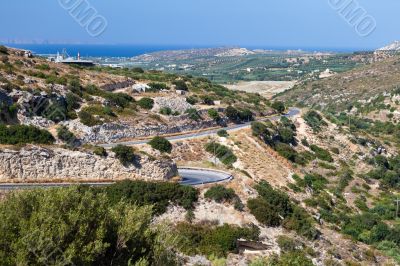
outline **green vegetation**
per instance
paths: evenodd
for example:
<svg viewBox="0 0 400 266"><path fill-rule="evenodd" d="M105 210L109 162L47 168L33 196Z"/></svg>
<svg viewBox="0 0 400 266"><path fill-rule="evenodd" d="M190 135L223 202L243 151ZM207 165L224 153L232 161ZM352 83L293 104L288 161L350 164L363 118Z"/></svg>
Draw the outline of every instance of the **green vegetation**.
<svg viewBox="0 0 400 266"><path fill-rule="evenodd" d="M229 166L236 162L237 158L229 148L225 146L215 142L211 142L207 144L206 144L205 148L207 152L211 153L217 157L222 163Z"/></svg>
<svg viewBox="0 0 400 266"><path fill-rule="evenodd" d="M329 151L319 147L315 145L311 145L310 148L315 154L318 159L329 162L333 162L333 159Z"/></svg>
<svg viewBox="0 0 400 266"><path fill-rule="evenodd" d="M317 112L313 110L309 110L306 114L305 113L303 117L306 123L312 128L314 132L320 132L322 128L322 127L327 126L327 124L323 119L321 115Z"/></svg>
<svg viewBox="0 0 400 266"><path fill-rule="evenodd" d="M172 82L173 84L174 86L175 84L175 89L178 90L188 91L189 89L185 81L183 80L176 80Z"/></svg>
<svg viewBox="0 0 400 266"><path fill-rule="evenodd" d="M228 106L225 111L225 115L233 122L239 123L242 122L248 122L253 120L253 114L249 109L239 110L232 106Z"/></svg>
<svg viewBox="0 0 400 266"><path fill-rule="evenodd" d="M117 146L111 149L111 151L115 153L116 156L119 160L124 166L126 166L133 163L134 162L136 157L134 148L122 145L117 145Z"/></svg>
<svg viewBox="0 0 400 266"><path fill-rule="evenodd" d="M221 118L217 110L213 109L209 109L208 112L209 117L215 120L215 121L219 121Z"/></svg>
<svg viewBox="0 0 400 266"><path fill-rule="evenodd" d="M70 146L75 146L78 142L78 140L72 132L68 130L68 128L64 126L61 126L57 128L57 137L61 140L68 144Z"/></svg>
<svg viewBox="0 0 400 266"><path fill-rule="evenodd" d="M272 103L271 106L271 107L277 111L277 112L282 113L284 112L286 108L284 103L280 101L276 101Z"/></svg>
<svg viewBox="0 0 400 266"><path fill-rule="evenodd" d="M0 218L2 222L0 229L0 260L3 265L41 265L45 264L58 265L72 264L77 265L128 265L132 263L136 265L176 265L177 263L171 244L165 230L160 230L151 226L154 209L148 205L140 206L135 204L151 203L153 200L141 201L141 199L149 199L149 195L153 196L155 191L163 192L162 185L155 183L148 185L137 182L125 181L122 186L118 183L107 188L95 189L84 187L76 187L28 191L12 194L0 202ZM183 200L190 188L170 184L171 188L168 193ZM162 193L160 201L169 203L166 193ZM180 189L184 190L183 194L176 193Z"/></svg>
<svg viewBox="0 0 400 266"><path fill-rule="evenodd" d="M313 220L305 210L296 205L291 203L289 197L283 192L272 188L266 181L262 181L255 187L259 195L257 198L248 200L247 205L251 212L256 218L260 222L268 226L278 226L282 225L289 230L294 230L301 235L314 240L320 233L313 226Z"/></svg>
<svg viewBox="0 0 400 266"><path fill-rule="evenodd" d="M217 131L217 135L220 137L227 137L225 138L229 137L229 134L226 130L222 129Z"/></svg>
<svg viewBox="0 0 400 266"><path fill-rule="evenodd" d="M4 125L0 125L0 144L9 144L13 145L20 144L52 144L55 140L53 136L46 130L39 129L33 126L19 125L14 125L8 126Z"/></svg>
<svg viewBox="0 0 400 266"><path fill-rule="evenodd" d="M128 203L137 204L141 206L144 205L153 205L153 214L158 215L164 213L169 205L172 204L178 205L188 210L193 209L194 204L198 199L198 191L192 187L188 186L183 186L175 183L161 182L130 181L126 180L112 185L104 189L110 202L115 204L122 200Z"/></svg>
<svg viewBox="0 0 400 266"><path fill-rule="evenodd" d="M230 188L228 189L221 185L217 185L207 190L207 191L204 196L207 198L211 199L219 203L221 203L225 201L229 202L236 198L237 196L234 190Z"/></svg>
<svg viewBox="0 0 400 266"><path fill-rule="evenodd" d="M154 104L154 100L150 98L144 97L145 98L141 98L137 103L141 108L149 110L153 108Z"/></svg>
<svg viewBox="0 0 400 266"><path fill-rule="evenodd" d="M164 137L156 136L148 143L152 148L164 153L171 153L172 149L172 144L166 139Z"/></svg>
<svg viewBox="0 0 400 266"><path fill-rule="evenodd" d="M192 108L188 109L187 108L186 112L189 116L189 118L195 121L198 121L202 119L200 115L196 109Z"/></svg>
<svg viewBox="0 0 400 266"><path fill-rule="evenodd" d="M100 156L100 157L104 157L108 156L108 154L105 148L103 147L96 146L93 151L94 154Z"/></svg>
<svg viewBox="0 0 400 266"><path fill-rule="evenodd" d="M152 82L147 85L151 88L146 91L150 92L157 92L163 90L168 90L169 88L165 83L153 82Z"/></svg>
<svg viewBox="0 0 400 266"><path fill-rule="evenodd" d="M93 115L88 112L84 110L83 110L79 112L78 115L79 118L81 123L87 126L91 127L102 124L102 122L98 119L93 116Z"/></svg>
<svg viewBox="0 0 400 266"><path fill-rule="evenodd" d="M201 254L208 255L213 254L214 256L225 257L230 252L234 252L237 250L236 241L239 239L258 240L260 232L258 228L254 226L241 227L225 224L221 226L216 226L212 224L199 224L195 225L187 223L179 223L176 227L174 234L182 239L182 244L180 247L182 253L190 255Z"/></svg>

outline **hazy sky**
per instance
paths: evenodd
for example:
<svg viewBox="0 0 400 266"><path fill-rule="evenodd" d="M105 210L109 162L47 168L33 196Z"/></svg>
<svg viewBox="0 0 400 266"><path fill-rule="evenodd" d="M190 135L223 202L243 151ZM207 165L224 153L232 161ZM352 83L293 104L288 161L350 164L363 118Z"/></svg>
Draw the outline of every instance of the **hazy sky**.
<svg viewBox="0 0 400 266"><path fill-rule="evenodd" d="M46 40L57 42L107 43L197 45L234 45L266 47L355 48L372 48L379 47L400 38L400 15L400 0L361 0L357 2L376 22L376 30L364 38L358 34L354 27L349 25L330 4L348 0L205 0L86 0L106 19L108 26L100 36L92 37L59 3L75 2L79 0L2 0L2 10L0 18L0 40L14 39L21 40Z"/></svg>

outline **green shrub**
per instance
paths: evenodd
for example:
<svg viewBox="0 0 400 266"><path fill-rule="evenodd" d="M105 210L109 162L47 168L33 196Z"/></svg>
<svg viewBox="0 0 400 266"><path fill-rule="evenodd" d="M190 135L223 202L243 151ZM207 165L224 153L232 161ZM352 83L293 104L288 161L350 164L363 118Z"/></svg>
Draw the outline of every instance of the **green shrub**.
<svg viewBox="0 0 400 266"><path fill-rule="evenodd" d="M312 128L314 132L318 132L321 131L322 127L327 126L327 124L323 119L321 115L317 112L313 110L311 110L307 112L303 117L306 123Z"/></svg>
<svg viewBox="0 0 400 266"><path fill-rule="evenodd" d="M198 121L202 119L200 115L196 109L194 108L189 108L191 109L187 109L186 112L189 116L189 118L195 121Z"/></svg>
<svg viewBox="0 0 400 266"><path fill-rule="evenodd" d="M225 224L221 226L215 226L207 224L196 225L185 223L178 223L175 229L175 234L182 239L182 245L180 246L181 252L188 255L201 254L207 255L212 254L215 256L225 257L229 252L234 252L238 249L236 243L238 239L243 239L256 241L259 237L260 232L258 228L254 226L238 227L239 226Z"/></svg>
<svg viewBox="0 0 400 266"><path fill-rule="evenodd" d="M161 151L159 152L171 153L172 149L172 145L168 140L163 137L156 136L148 143L152 148Z"/></svg>
<svg viewBox="0 0 400 266"><path fill-rule="evenodd" d="M149 110L153 108L154 104L154 100L150 98L144 97L145 98L141 98L137 103L141 108Z"/></svg>
<svg viewBox="0 0 400 266"><path fill-rule="evenodd" d="M152 208L148 206L140 207L122 200L118 202L110 202L105 193L100 191L108 188L94 189L73 186L68 188L43 189L23 191L11 194L0 202L0 218L2 222L0 229L0 260L2 265L112 265L127 265L145 261L152 265L156 265L160 260L167 265L175 265L173 252L167 255L166 250L157 244L157 238L163 239L166 233L151 229L152 217Z"/></svg>
<svg viewBox="0 0 400 266"><path fill-rule="evenodd" d="M220 116L218 112L214 109L209 109L208 112L209 117L215 120L215 121L219 121L220 120Z"/></svg>
<svg viewBox="0 0 400 266"><path fill-rule="evenodd" d="M186 102L192 105L195 105L197 103L197 99L195 98L196 97L190 96L186 98Z"/></svg>
<svg viewBox="0 0 400 266"><path fill-rule="evenodd" d="M218 136L221 137L229 137L229 135L227 131L223 129L222 130L218 130L217 133Z"/></svg>
<svg viewBox="0 0 400 266"><path fill-rule="evenodd" d="M163 115L172 115L172 111L171 108L167 107L164 107L160 109L159 113Z"/></svg>
<svg viewBox="0 0 400 266"><path fill-rule="evenodd" d="M104 96L104 98L108 101L109 105L118 107L125 108L129 106L132 101L133 103L133 98L127 94L125 93L106 93ZM153 107L149 108L150 109Z"/></svg>
<svg viewBox="0 0 400 266"><path fill-rule="evenodd" d="M229 148L223 145L213 142L206 144L205 148L207 152L214 154L218 159L220 159L223 164L227 165L231 165L237 161L237 158Z"/></svg>
<svg viewBox="0 0 400 266"><path fill-rule="evenodd" d="M163 90L167 90L170 88L164 83L152 82L147 85L151 88L149 89L148 90L148 91L153 92L155 92Z"/></svg>
<svg viewBox="0 0 400 266"><path fill-rule="evenodd" d="M284 112L286 108L284 103L280 101L276 101L272 103L271 107L280 113L283 113Z"/></svg>
<svg viewBox="0 0 400 266"><path fill-rule="evenodd" d="M93 151L94 154L100 156L100 157L104 157L108 156L108 154L105 148L103 147L96 146Z"/></svg>
<svg viewBox="0 0 400 266"><path fill-rule="evenodd" d="M68 144L68 145L72 146L77 144L78 140L72 132L68 130L68 128L64 126L61 126L57 128L57 137L61 140Z"/></svg>
<svg viewBox="0 0 400 266"><path fill-rule="evenodd" d="M98 119L93 116L93 115L88 112L84 110L83 110L79 112L78 115L79 118L81 123L87 126L91 127L102 124L102 122Z"/></svg>
<svg viewBox="0 0 400 266"><path fill-rule="evenodd" d="M140 205L153 205L153 211L155 215L159 215L165 212L170 204L176 204L188 210L192 210L195 202L198 200L198 191L192 187L188 186L184 186L176 183L160 182L155 182L133 181L126 180L121 182L116 183L104 189L111 203L116 203L122 200Z"/></svg>
<svg viewBox="0 0 400 266"><path fill-rule="evenodd" d="M122 145L117 145L117 146L111 149L111 151L115 153L116 157L121 163L122 164L126 166L134 162L136 157L134 148Z"/></svg>
<svg viewBox="0 0 400 266"><path fill-rule="evenodd" d="M0 144L9 144L13 145L18 144L52 144L55 140L53 136L46 130L39 129L33 126L19 125L12 125L10 126L0 125Z"/></svg>
<svg viewBox="0 0 400 266"><path fill-rule="evenodd" d="M311 145L310 148L315 154L318 159L329 162L333 162L333 159L329 151L319 147L315 145Z"/></svg>
<svg viewBox="0 0 400 266"><path fill-rule="evenodd" d="M73 93L70 92L66 94L66 98L67 108L68 111L72 111L80 108L82 99L77 95Z"/></svg>
<svg viewBox="0 0 400 266"><path fill-rule="evenodd" d="M217 185L213 187L207 190L208 191L204 194L205 198L211 199L219 203L221 203L225 201L227 202L231 202L236 198L238 197L233 189L229 188L225 188L225 187L221 185Z"/></svg>
<svg viewBox="0 0 400 266"><path fill-rule="evenodd" d="M188 91L188 87L185 81L183 80L176 80L172 82L173 84L174 86L175 84L175 89L178 90Z"/></svg>

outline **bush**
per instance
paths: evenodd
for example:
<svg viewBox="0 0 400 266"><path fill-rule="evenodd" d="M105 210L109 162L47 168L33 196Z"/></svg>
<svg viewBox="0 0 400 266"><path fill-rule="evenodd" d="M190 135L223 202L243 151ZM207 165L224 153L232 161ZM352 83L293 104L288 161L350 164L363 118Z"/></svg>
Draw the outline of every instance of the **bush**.
<svg viewBox="0 0 400 266"><path fill-rule="evenodd" d="M277 112L282 113L284 112L286 108L285 109L285 104L283 102L279 101L276 101L272 103L271 107L277 111Z"/></svg>
<svg viewBox="0 0 400 266"><path fill-rule="evenodd" d="M207 152L214 154L223 164L227 165L231 165L237 161L237 158L229 148L223 145L213 142L206 144L205 148Z"/></svg>
<svg viewBox="0 0 400 266"><path fill-rule="evenodd" d="M227 202L231 202L236 198L238 197L233 189L229 188L225 188L225 187L221 185L217 185L207 190L207 191L204 196L205 196L205 198L211 199L219 203L221 203L225 201Z"/></svg>
<svg viewBox="0 0 400 266"><path fill-rule="evenodd" d="M151 83L150 83L147 85L151 88L147 91L154 92L155 92L163 90L167 90L169 89L167 85L165 83L161 83L153 82Z"/></svg>
<svg viewBox="0 0 400 266"><path fill-rule="evenodd" d="M152 219L152 208L148 206L141 207L125 201L113 202L109 201L106 194L99 189L92 189L74 186L67 188L44 189L24 191L10 195L0 202L0 218L2 222L0 229L0 260L3 265L43 265L47 264L56 265L127 265L141 261L147 261L152 265L157 265L156 261L162 261L168 265L176 265L172 261L174 257L172 251L166 262L166 251L158 245L157 238L165 236L165 232L154 230L150 231Z"/></svg>
<svg viewBox="0 0 400 266"><path fill-rule="evenodd" d="M192 105L195 105L197 103L197 99L194 97L190 96L186 98L186 102Z"/></svg>
<svg viewBox="0 0 400 266"><path fill-rule="evenodd" d="M315 154L318 159L329 162L333 162L333 159L329 151L326 150L315 145L311 145L310 148Z"/></svg>
<svg viewBox="0 0 400 266"><path fill-rule="evenodd" d="M320 234L313 226L313 221L306 211L301 208L296 206L290 202L288 195L281 191L273 189L266 181L262 181L255 187L259 195L257 198L248 200L247 205L252 213L259 222L269 226L278 226L282 225L289 230L295 230L297 233L310 239L315 239Z"/></svg>
<svg viewBox="0 0 400 266"><path fill-rule="evenodd" d="M166 139L162 137L156 136L148 143L152 148L161 151L159 152L171 153L172 149L172 144Z"/></svg>
<svg viewBox="0 0 400 266"><path fill-rule="evenodd" d="M239 226L225 224L221 226L214 226L209 224L195 225L187 223L178 223L173 234L182 239L182 245L180 245L181 252L188 255L202 254L207 255L213 254L215 256L225 257L230 252L234 252L238 249L236 243L238 239L242 239L258 241L260 232L258 228L254 226L238 227Z"/></svg>
<svg viewBox="0 0 400 266"><path fill-rule="evenodd" d="M107 194L108 198L111 203L116 203L124 199L128 203L134 203L140 205L153 205L153 212L155 215L159 215L165 212L170 204L178 205L188 210L192 210L195 202L198 200L198 191L192 187L188 186L184 186L176 183L157 182L131 181L128 180L116 183L104 189Z"/></svg>
<svg viewBox="0 0 400 266"><path fill-rule="evenodd" d="M323 119L321 115L317 112L313 110L311 110L307 112L303 117L306 123L312 128L314 132L320 132L323 126L327 126L327 124Z"/></svg>
<svg viewBox="0 0 400 266"><path fill-rule="evenodd" d="M214 109L209 109L208 112L209 117L215 120L215 121L219 121L220 119L219 113Z"/></svg>
<svg viewBox="0 0 400 266"><path fill-rule="evenodd" d="M125 108L129 106L132 101L133 103L133 98L127 94L123 93L106 93L104 96L104 97L108 102L109 105L118 107ZM149 108L150 109L153 107Z"/></svg>
<svg viewBox="0 0 400 266"><path fill-rule="evenodd" d="M46 130L39 129L33 126L19 125L14 125L10 126L0 125L0 144L8 144L12 145L21 144L52 144L55 140L53 136Z"/></svg>
<svg viewBox="0 0 400 266"><path fill-rule="evenodd" d="M225 115L232 121L237 122L239 119L239 111L235 108L231 106L228 106L225 110Z"/></svg>
<svg viewBox="0 0 400 266"><path fill-rule="evenodd" d="M77 95L73 93L70 92L66 94L66 99L67 109L68 111L72 111L80 108L81 104L81 98Z"/></svg>
<svg viewBox="0 0 400 266"><path fill-rule="evenodd" d="M164 107L160 109L159 113L163 115L172 115L172 111L171 108L167 107Z"/></svg>
<svg viewBox="0 0 400 266"><path fill-rule="evenodd" d="M111 149L119 160L124 166L126 166L134 162L135 160L135 152L134 148L122 145L117 145L117 146Z"/></svg>
<svg viewBox="0 0 400 266"><path fill-rule="evenodd" d="M154 104L154 100L150 98L144 97L145 98L141 98L137 103L141 108L149 110L153 108Z"/></svg>
<svg viewBox="0 0 400 266"><path fill-rule="evenodd" d="M88 112L84 110L83 110L79 112L78 115L79 118L81 123L87 126L92 127L98 125L102 123L99 119L95 118L93 115Z"/></svg>
<svg viewBox="0 0 400 266"><path fill-rule="evenodd" d="M202 119L197 110L193 108L189 108L191 109L187 109L186 112L189 116L189 118L195 121L198 121Z"/></svg>
<svg viewBox="0 0 400 266"><path fill-rule="evenodd" d="M223 129L218 131L217 130L217 135L220 137L229 137L229 135L227 131Z"/></svg>
<svg viewBox="0 0 400 266"><path fill-rule="evenodd" d="M185 81L181 80L177 80L173 81L174 86L175 84L175 89L177 90L188 91L188 87Z"/></svg>
<svg viewBox="0 0 400 266"><path fill-rule="evenodd" d="M61 126L57 128L57 137L61 140L68 144L69 146L73 146L78 144L78 140L72 132L68 130L68 128L64 126Z"/></svg>
<svg viewBox="0 0 400 266"><path fill-rule="evenodd" d="M96 146L93 151L94 154L101 157L105 157L109 155L108 154L105 148L103 147Z"/></svg>

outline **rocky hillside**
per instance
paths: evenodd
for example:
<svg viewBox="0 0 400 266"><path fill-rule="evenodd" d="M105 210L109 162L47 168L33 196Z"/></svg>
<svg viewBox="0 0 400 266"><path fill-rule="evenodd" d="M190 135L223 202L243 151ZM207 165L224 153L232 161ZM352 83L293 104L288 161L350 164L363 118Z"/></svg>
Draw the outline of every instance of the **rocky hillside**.
<svg viewBox="0 0 400 266"><path fill-rule="evenodd" d="M301 83L276 98L303 106L325 110L342 111L349 110L353 107L366 109L374 107L373 105L382 103L386 97L388 100L390 97L399 93L398 89L400 85L400 57L396 56L380 62L373 63L356 69L319 80L309 80Z"/></svg>

